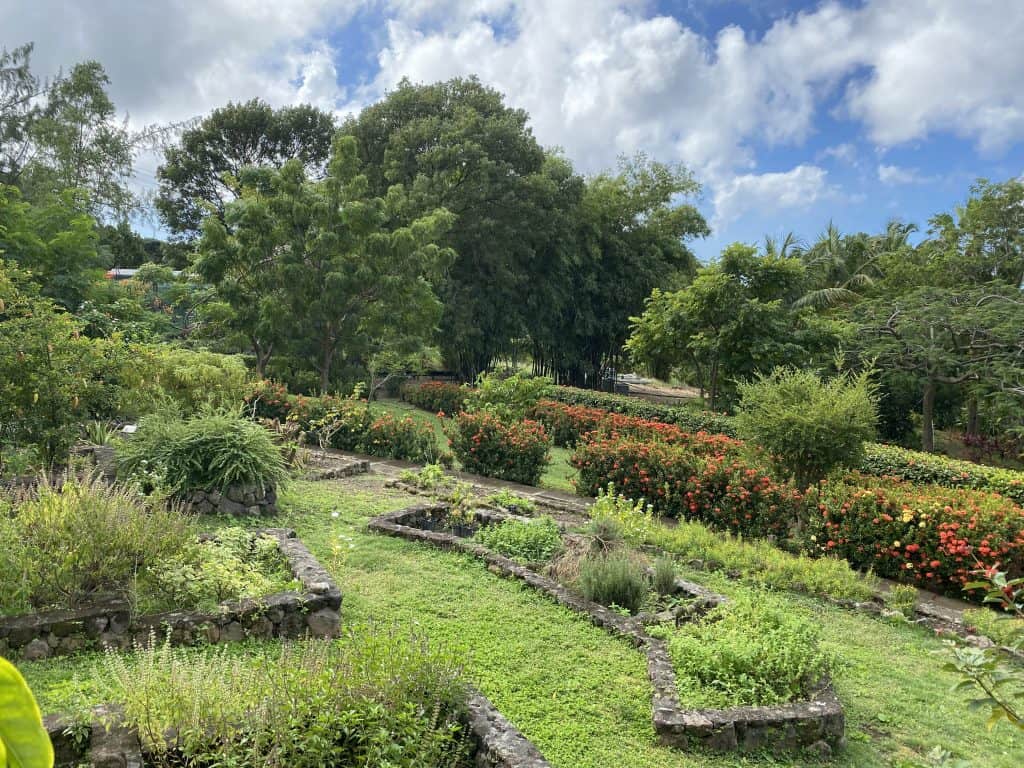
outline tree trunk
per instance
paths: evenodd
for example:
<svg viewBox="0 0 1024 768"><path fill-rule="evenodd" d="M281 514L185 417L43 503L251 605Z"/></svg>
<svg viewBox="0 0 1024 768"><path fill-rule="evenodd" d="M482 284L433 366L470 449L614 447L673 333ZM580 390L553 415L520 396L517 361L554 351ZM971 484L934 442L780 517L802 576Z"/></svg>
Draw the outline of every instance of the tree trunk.
<svg viewBox="0 0 1024 768"><path fill-rule="evenodd" d="M320 376L320 394L325 396L328 392L328 388L330 383L330 375L331 367L334 351L330 333L325 332L324 336L321 342L320 360L318 365Z"/></svg>
<svg viewBox="0 0 1024 768"><path fill-rule="evenodd" d="M971 395L968 401L968 411L966 429L965 431L968 436L974 437L978 435L979 429L979 424L978 401L977 396Z"/></svg>
<svg viewBox="0 0 1024 768"><path fill-rule="evenodd" d="M923 396L922 419L922 450L928 452L934 451L934 433L933 418L936 388L936 383L932 380L928 380L925 384Z"/></svg>
<svg viewBox="0 0 1024 768"><path fill-rule="evenodd" d="M711 364L711 367L709 389L709 406L710 410L715 411L718 392L718 361L716 357Z"/></svg>

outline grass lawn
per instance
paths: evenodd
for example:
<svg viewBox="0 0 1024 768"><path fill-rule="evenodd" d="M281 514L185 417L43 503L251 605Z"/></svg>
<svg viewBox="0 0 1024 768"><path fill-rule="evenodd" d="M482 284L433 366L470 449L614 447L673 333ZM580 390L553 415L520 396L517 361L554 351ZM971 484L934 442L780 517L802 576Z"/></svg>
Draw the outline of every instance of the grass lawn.
<svg viewBox="0 0 1024 768"><path fill-rule="evenodd" d="M335 576L344 593L343 618L349 625L373 620L415 627L435 640L450 643L464 652L468 675L558 768L672 768L818 765L810 756L721 756L689 754L657 746L653 731L644 658L640 652L530 589L489 573L478 560L415 543L371 534L364 527L369 516L411 504L413 497L382 487L381 477L368 476L321 483L295 483L281 498L286 511L275 523L293 527ZM1024 738L1003 726L986 733L983 713L968 711L964 698L949 692L956 679L942 670L944 644L919 628L888 623L824 605L815 600L788 596L784 598L815 612L844 663L834 682L848 714L848 747L831 764L848 768L924 766L924 755L938 745L980 768L1020 768ZM94 655L64 660L20 664L47 712L60 709L76 695L97 698L93 677L98 658ZM727 593L743 587L703 572L686 575ZM232 652L246 653L244 644Z"/></svg>
<svg viewBox="0 0 1024 768"><path fill-rule="evenodd" d="M540 485L546 488L569 492L576 491L571 481L576 475L576 470L568 463L573 451L566 448L553 447L551 451L551 461L541 478ZM444 450L448 450L448 441L443 430L443 420L432 414L403 401L389 399L374 402L374 407L388 412L397 417L409 416L419 422L429 424L433 427L439 444Z"/></svg>

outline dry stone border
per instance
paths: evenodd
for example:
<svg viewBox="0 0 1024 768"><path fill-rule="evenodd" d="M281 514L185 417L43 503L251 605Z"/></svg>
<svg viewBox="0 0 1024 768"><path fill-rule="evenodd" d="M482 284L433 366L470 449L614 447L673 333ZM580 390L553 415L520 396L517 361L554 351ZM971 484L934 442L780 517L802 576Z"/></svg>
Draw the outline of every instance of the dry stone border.
<svg viewBox="0 0 1024 768"><path fill-rule="evenodd" d="M44 718L44 725L54 746L56 768L68 768L84 766L91 768L143 768L143 754L138 734L120 723L121 712L116 706L102 705L93 709L92 721L81 728L75 728L67 718L61 715L51 715ZM477 691L471 691L467 704L465 720L474 749L474 768L551 768L536 747L521 734L494 706L487 698Z"/></svg>
<svg viewBox="0 0 1024 768"><path fill-rule="evenodd" d="M129 605L124 600L108 600L79 609L49 611L0 619L0 655L36 660L96 648L128 649L133 643L146 644L151 635L168 636L171 643L181 645L238 641L249 637L268 638L334 637L339 631L342 593L330 576L291 529L269 528L254 533L274 536L294 575L303 587L303 591L283 591L261 598L224 602L216 612L177 611L133 618Z"/></svg>
<svg viewBox="0 0 1024 768"><path fill-rule="evenodd" d="M645 652L648 662L648 674L653 687L652 716L656 733L662 744L683 749L703 748L716 751L809 748L825 757L844 744L845 715L830 683L825 681L809 700L768 707L741 707L717 710L686 710L678 699L675 673L665 643L646 634L645 624L659 617L643 616L628 617L579 596L556 581L472 541L448 532L424 529L423 522L449 513L450 506L445 504L424 504L381 515L370 520L368 528L379 533L427 543L442 549L464 552L485 561L492 572L520 580L551 597L557 602L588 617L592 623L629 640ZM723 602L726 598L691 582L677 579L677 588L695 598L704 611ZM486 520L492 522L510 517L486 511Z"/></svg>

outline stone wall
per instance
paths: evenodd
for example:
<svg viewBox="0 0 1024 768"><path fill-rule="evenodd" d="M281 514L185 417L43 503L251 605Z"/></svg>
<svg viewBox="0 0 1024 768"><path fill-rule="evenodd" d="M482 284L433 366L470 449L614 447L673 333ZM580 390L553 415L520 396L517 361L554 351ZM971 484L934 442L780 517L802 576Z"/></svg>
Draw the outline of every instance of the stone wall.
<svg viewBox="0 0 1024 768"><path fill-rule="evenodd" d="M659 618L642 616L627 617L582 597L556 581L471 541L446 532L420 529L417 522L443 513L449 505L433 504L416 506L375 517L368 523L371 529L385 534L429 543L440 548L465 552L484 560L492 572L519 580L547 594L561 604L588 617L593 623L613 633L630 639L645 652L648 660L648 674L653 687L652 718L656 733L663 744L684 749L702 748L716 751L809 748L824 757L844 744L845 719L843 709L830 683L824 680L809 700L771 707L740 707L717 710L686 710L678 699L675 672L665 644L647 634L644 625ZM693 583L677 579L677 589L694 597L698 613L724 601L724 597ZM487 514L492 522L502 515ZM687 616L680 614L675 619L684 621Z"/></svg>
<svg viewBox="0 0 1024 768"><path fill-rule="evenodd" d="M251 637L270 638L332 637L338 633L342 595L330 576L292 531L285 529L267 529L261 532L275 537L293 573L303 586L303 592L287 591L256 599L225 602L214 612L196 612L180 611L133 617L126 601L110 600L79 609L52 611L0 619L0 655L35 660L89 649L128 648L134 643L145 644L154 633L158 639L168 635L173 644L189 645L205 642L231 642Z"/></svg>
<svg viewBox="0 0 1024 768"><path fill-rule="evenodd" d="M187 509L200 514L222 514L235 517L246 516L273 515L277 512L276 504L277 498L276 489L272 487L265 488L255 484L242 484L229 487L222 492L218 490L195 490L182 499Z"/></svg>

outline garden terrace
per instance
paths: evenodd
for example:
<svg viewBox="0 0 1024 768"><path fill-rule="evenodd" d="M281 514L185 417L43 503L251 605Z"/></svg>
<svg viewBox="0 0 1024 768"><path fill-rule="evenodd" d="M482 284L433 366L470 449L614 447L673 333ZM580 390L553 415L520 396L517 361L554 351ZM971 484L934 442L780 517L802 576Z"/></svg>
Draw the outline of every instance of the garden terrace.
<svg viewBox="0 0 1024 768"><path fill-rule="evenodd" d="M830 684L823 680L808 700L769 707L689 710L680 703L672 661L664 643L648 634L645 627L648 622L668 619L678 621L724 602L725 598L695 584L681 580L676 580L676 590L698 600L694 607L674 614L630 617L580 596L557 581L466 538L481 527L522 518L485 511L472 512L473 522L468 526L462 516L451 521L452 508L447 505L421 505L372 518L369 524L371 530L473 555L487 563L489 569L503 576L520 580L565 606L588 617L595 625L627 638L647 655L648 672L653 689L652 714L655 730L662 744L686 749L703 748L720 751L741 750L811 748L827 756L844 743L844 717L842 708Z"/></svg>
<svg viewBox="0 0 1024 768"><path fill-rule="evenodd" d="M798 753L776 758L688 752L659 745L652 723L652 692L645 657L631 641L617 637L518 581L496 577L475 557L369 532L365 526L371 517L409 507L418 498L384 486L385 477L372 474L319 483L293 482L282 492L278 525L294 528L337 582L345 585L344 625L380 624L416 627L433 640L461 649L468 678L541 753L554 768L763 768L807 768L821 764L817 758ZM834 673L833 684L844 705L848 744L832 757L835 768L886 768L927 766L926 753L936 745L986 768L1017 768L1024 740L1006 729L985 730L985 714L967 709L967 693L949 693L958 676L941 668L941 655L948 652L941 639L908 623L850 611L805 595L778 593L793 609L811 612L844 663ZM79 705L112 701L99 670L103 658L89 653L37 662L18 662L45 712L68 712ZM749 589L719 572L694 571L680 558L680 575L732 598ZM221 646L224 653L240 659L256 659L276 646L276 642L255 641ZM751 542L743 542L722 570L742 568L746 556L754 574L763 567ZM214 531L227 522L211 518L203 522ZM792 574L795 566L789 564L776 575ZM704 529L707 537L722 537Z"/></svg>
<svg viewBox="0 0 1024 768"><path fill-rule="evenodd" d="M137 616L127 601L114 599L70 610L45 611L0 619L0 649L4 654L34 660L97 648L125 648L149 642L152 637L166 637L174 644L191 645L205 642L220 643L256 638L332 637L338 633L342 595L329 574L291 530L277 528L258 531L254 535L266 535L275 541L302 590L286 590L260 597L224 602L214 611L173 611Z"/></svg>

